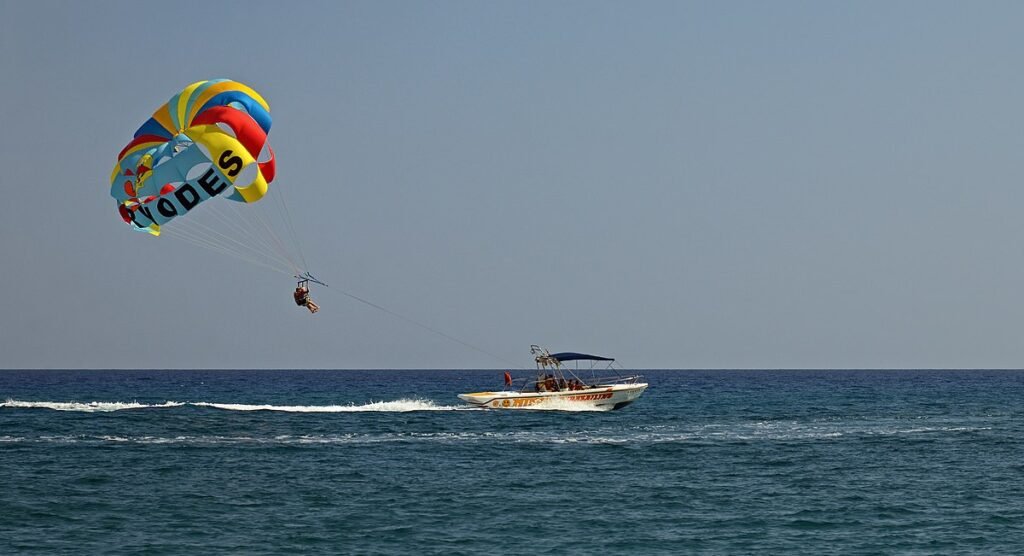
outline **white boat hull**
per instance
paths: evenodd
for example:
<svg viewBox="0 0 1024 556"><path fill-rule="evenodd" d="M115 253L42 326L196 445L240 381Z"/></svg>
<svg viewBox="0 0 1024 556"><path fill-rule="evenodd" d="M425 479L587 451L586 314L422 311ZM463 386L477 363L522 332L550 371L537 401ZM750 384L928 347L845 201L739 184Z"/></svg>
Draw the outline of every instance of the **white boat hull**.
<svg viewBox="0 0 1024 556"><path fill-rule="evenodd" d="M607 409L619 409L636 400L647 388L648 383L631 383L603 385L582 390L569 390L553 392L526 392L504 391L467 393L457 395L460 399L475 406L493 409L570 409L580 406Z"/></svg>

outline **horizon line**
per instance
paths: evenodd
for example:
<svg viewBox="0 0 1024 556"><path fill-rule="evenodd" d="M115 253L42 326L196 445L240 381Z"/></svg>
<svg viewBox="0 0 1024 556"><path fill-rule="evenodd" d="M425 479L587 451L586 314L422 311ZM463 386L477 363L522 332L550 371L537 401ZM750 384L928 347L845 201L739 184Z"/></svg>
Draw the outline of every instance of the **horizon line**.
<svg viewBox="0 0 1024 556"><path fill-rule="evenodd" d="M252 367L248 368L230 367L163 367L141 368L117 367L10 367L0 368L0 372L19 371L437 371L441 372L460 371L531 371L536 369L509 367L432 367L382 368L334 367L292 367L288 368L268 367ZM662 367L643 367L615 369L621 372L638 371L679 371L683 372L700 371L1024 371L1024 367L838 367ZM604 370L602 367L593 370Z"/></svg>

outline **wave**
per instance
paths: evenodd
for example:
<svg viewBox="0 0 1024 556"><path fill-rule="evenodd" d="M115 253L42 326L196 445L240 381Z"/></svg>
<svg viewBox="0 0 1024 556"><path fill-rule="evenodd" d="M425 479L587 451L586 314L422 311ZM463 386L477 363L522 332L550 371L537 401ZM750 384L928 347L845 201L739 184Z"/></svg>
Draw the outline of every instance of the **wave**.
<svg viewBox="0 0 1024 556"><path fill-rule="evenodd" d="M85 402L22 401L9 399L0 404L0 408L35 409L47 409L59 411L96 412L109 412L121 410L167 408L187 406L210 408L231 411L270 411L296 413L323 413L445 411L477 410L477 408L466 406L458 406L438 405L428 400L403 399L391 401L372 402L367 404L299 406L259 404L241 404L206 402L180 402L168 401L161 404L143 404L136 402Z"/></svg>
<svg viewBox="0 0 1024 556"><path fill-rule="evenodd" d="M792 430L754 433L741 427L730 430L708 430L704 427L674 426L641 427L624 429L616 427L601 427L591 430L570 431L560 430L391 432L373 432L361 431L318 434L256 434L222 435L196 434L169 435L97 434L65 435L0 435L0 445L25 444L144 445L157 444L205 447L228 446L283 446L310 447L320 445L438 444L527 445L532 444L579 445L621 445L714 444L740 442L832 442L843 436L831 431L812 431L797 427ZM989 431L991 427L973 427L953 426L873 431L861 431L850 436L862 438L879 434L922 435Z"/></svg>
<svg viewBox="0 0 1024 556"><path fill-rule="evenodd" d="M52 435L28 436L0 436L0 443L19 444L66 444L89 445L107 444L128 445L185 445L201 447L232 446L283 446L350 445L409 444L473 444L477 443L518 444L625 444L636 440L609 432L576 433L529 431L496 433L492 432L439 432L423 433L403 432L318 434L259 436L245 435L180 435L172 436L112 434Z"/></svg>
<svg viewBox="0 0 1024 556"><path fill-rule="evenodd" d="M21 401L8 399L7 401L0 403L0 408L41 409L49 409L59 411L98 412L110 412L124 410L180 407L186 405L184 402L167 401L161 404L143 404L136 402L101 402L97 401L87 402L61 402L39 401Z"/></svg>

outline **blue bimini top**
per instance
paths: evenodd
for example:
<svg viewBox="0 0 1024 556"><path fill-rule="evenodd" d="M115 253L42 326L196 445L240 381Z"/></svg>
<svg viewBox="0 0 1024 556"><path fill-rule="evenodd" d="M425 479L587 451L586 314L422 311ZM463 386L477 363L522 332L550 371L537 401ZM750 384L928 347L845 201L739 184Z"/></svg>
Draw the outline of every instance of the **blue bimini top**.
<svg viewBox="0 0 1024 556"><path fill-rule="evenodd" d="M572 352L561 352L559 353L551 354L551 357L561 362L579 360L602 361L614 361L614 358L608 358L594 355Z"/></svg>

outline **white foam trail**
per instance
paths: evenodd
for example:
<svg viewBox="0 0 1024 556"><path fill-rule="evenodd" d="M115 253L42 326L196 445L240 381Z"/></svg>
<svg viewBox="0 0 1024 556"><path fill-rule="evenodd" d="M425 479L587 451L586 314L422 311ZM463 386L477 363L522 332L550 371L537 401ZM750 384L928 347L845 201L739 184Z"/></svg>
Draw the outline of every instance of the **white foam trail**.
<svg viewBox="0 0 1024 556"><path fill-rule="evenodd" d="M43 401L22 401L9 399L0 404L0 408L47 409L59 411L102 412L136 409L169 408L188 406L213 408L230 411L269 411L298 413L395 412L434 411L479 411L487 409L468 405L439 405L429 400L403 399L388 401L371 402L366 404L330 405L293 405L247 404L207 402L184 402L168 401L161 404L144 404L136 402L65 402ZM580 412L598 412L609 411L611 407L597 407L585 402L576 402L564 399L550 398L530 407L529 410Z"/></svg>
<svg viewBox="0 0 1024 556"><path fill-rule="evenodd" d="M180 402L168 401L161 404L144 404L136 402L63 402L41 401L21 401L9 399L0 404L0 408L41 409L49 409L58 411L107 412L132 409L167 408L186 406L206 407L232 411L271 411L301 413L389 412L434 411L448 411L477 410L473 407L440 405L428 400L403 399L391 401L372 402L367 404L300 406L260 404L242 404L203 402Z"/></svg>
<svg viewBox="0 0 1024 556"><path fill-rule="evenodd" d="M180 407L186 403L169 401L159 404L143 404L136 402L125 403L121 402L100 402L96 401L84 403L78 402L21 401L8 399L6 402L0 403L0 407L21 408L40 408L61 411L96 412L108 412L131 409L163 408Z"/></svg>
<svg viewBox="0 0 1024 556"><path fill-rule="evenodd" d="M400 412L423 411L451 411L467 409L462 406L451 406L437 405L428 400L421 400L399 399L401 400L374 402L362 405L293 406L233 404L202 402L190 404L196 406L235 411L271 411L301 413L336 413L359 412Z"/></svg>

